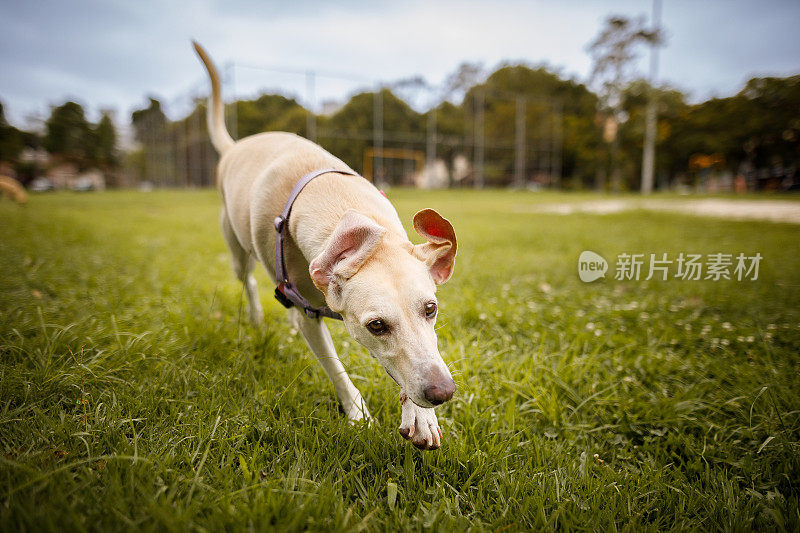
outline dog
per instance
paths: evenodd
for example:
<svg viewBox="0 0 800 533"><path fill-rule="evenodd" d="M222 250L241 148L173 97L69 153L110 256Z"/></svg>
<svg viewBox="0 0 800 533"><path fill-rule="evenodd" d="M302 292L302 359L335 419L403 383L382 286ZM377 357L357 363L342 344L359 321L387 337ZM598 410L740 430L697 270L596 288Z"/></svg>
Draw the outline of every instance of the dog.
<svg viewBox="0 0 800 533"><path fill-rule="evenodd" d="M438 312L436 288L452 276L457 250L457 241L452 224L432 209L422 209L413 218L413 228L428 242L412 245L393 206L377 188L319 145L294 134L282 132L259 133L234 142L225 127L219 75L209 56L197 42L192 43L209 76L211 85L207 118L211 142L220 156L217 171L217 185L222 197L221 228L232 257L233 270L244 286L251 321L257 326L264 318L252 270L258 260L274 281L285 281L276 278L276 242L281 214L291 209L285 228L285 265L285 277L313 307L325 306L342 319L349 334L371 354L400 387L401 417L400 434L418 448L428 450L439 448L443 437L433 408L451 399L457 387L438 350L435 324ZM320 316L292 307L290 317L333 384L341 406L349 421L371 420L367 406L337 356L330 333ZM293 202L286 204L295 186L305 175L323 169L330 169L307 184Z"/></svg>
<svg viewBox="0 0 800 533"><path fill-rule="evenodd" d="M6 195L18 204L23 206L27 204L27 194L22 184L13 178L4 175L0 175L0 198L5 195Z"/></svg>

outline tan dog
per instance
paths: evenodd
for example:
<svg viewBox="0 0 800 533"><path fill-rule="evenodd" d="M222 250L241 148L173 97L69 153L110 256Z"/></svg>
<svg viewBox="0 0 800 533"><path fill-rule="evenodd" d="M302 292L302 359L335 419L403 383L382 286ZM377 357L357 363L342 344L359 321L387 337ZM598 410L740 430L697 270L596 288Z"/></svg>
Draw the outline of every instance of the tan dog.
<svg viewBox="0 0 800 533"><path fill-rule="evenodd" d="M21 205L26 205L27 201L27 194L21 183L11 177L0 175L0 196L5 195L9 196L14 201Z"/></svg>
<svg viewBox="0 0 800 533"><path fill-rule="evenodd" d="M415 246L410 242L393 206L370 182L358 176L327 173L310 182L294 202L288 224L286 263L289 279L314 306L324 305L341 314L347 331L375 357L400 387L402 410L400 433L422 449L438 449L442 436L433 407L452 398L456 385L438 350L434 326L437 313L436 286L448 280L452 273L458 244L451 224L430 208L415 214L412 225L429 242ZM328 168L351 171L346 164L309 140L284 132L261 133L234 142L225 129L219 75L205 51L195 42L194 46L210 76L212 91L209 101L208 118L211 141L221 156L218 168L218 184L223 200L221 223L224 236L232 255L234 270L246 289L251 320L257 324L264 316L251 270L257 258L275 280L275 230L272 222L280 215L294 185L308 172ZM338 397L348 418L353 421L370 417L361 394L350 379L335 352L330 333L321 319L312 319L292 307L293 320L334 385Z"/></svg>

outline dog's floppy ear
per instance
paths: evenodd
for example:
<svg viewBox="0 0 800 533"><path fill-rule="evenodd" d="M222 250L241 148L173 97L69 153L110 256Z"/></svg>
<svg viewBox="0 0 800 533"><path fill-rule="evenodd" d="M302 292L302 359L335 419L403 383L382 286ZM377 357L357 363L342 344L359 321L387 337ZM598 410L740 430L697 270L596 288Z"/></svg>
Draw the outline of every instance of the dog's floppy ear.
<svg viewBox="0 0 800 533"><path fill-rule="evenodd" d="M321 253L311 261L309 268L310 275L316 287L328 296L330 283L340 280L345 280L353 276L363 264L372 254L377 246L385 229L370 218L353 210L348 210L339 221L334 231L327 241Z"/></svg>
<svg viewBox="0 0 800 533"><path fill-rule="evenodd" d="M414 246L413 255L428 265L432 278L437 285L444 283L452 276L457 249L457 242L454 229L450 222L432 209L423 209L415 214L413 218L413 224L415 231L429 242Z"/></svg>

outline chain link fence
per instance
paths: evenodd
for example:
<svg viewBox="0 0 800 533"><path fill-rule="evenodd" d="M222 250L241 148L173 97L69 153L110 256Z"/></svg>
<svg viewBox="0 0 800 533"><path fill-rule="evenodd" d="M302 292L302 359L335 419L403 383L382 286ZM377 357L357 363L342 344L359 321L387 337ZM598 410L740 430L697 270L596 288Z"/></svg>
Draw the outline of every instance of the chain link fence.
<svg viewBox="0 0 800 533"><path fill-rule="evenodd" d="M424 188L461 187L512 187L523 188L556 187L560 184L562 169L563 119L559 102L476 88L468 92L462 105L443 104L432 110L416 111L390 91L388 84L365 84L363 79L340 74L281 69L271 69L228 64L223 71L223 94L226 99L226 124L234 140L240 137L238 100L249 100L236 92L236 79L246 74L272 84L263 94L279 94L294 102L304 116L298 120L289 120L284 128L315 141L369 179L382 186L414 186ZM178 188L212 186L218 157L209 140L205 116L208 82L201 78L188 90L174 98L159 102L159 110L141 114L133 123L138 145L126 160L126 174L141 185ZM338 81L343 89L339 100L317 102L315 95L317 83L322 79Z"/></svg>

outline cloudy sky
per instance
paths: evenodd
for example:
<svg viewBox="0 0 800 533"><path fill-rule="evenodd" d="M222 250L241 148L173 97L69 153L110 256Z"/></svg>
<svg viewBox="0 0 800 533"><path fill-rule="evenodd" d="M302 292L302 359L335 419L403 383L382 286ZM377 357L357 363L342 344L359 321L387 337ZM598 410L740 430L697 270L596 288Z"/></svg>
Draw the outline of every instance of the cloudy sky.
<svg viewBox="0 0 800 533"><path fill-rule="evenodd" d="M245 97L266 89L278 89L303 99L309 96L305 70L319 71L314 88L314 101L344 98L356 88L418 74L438 83L462 61L481 61L489 68L504 60L549 64L566 75L585 80L591 65L586 48L609 13L650 16L650 0L462 1L411 0L388 2L286 0L279 2L251 0L208 0L157 2L150 0L130 2L103 0L70 1L0 0L0 98L13 122L22 125L29 116L46 116L50 106L70 98L83 102L93 119L101 108L116 108L118 120L127 122L130 111L144 103L146 94L164 99L170 111L178 110L196 91L205 90L205 80L188 42L193 37L205 45L220 67L228 64L226 90ZM662 20L669 36L661 55L660 78L688 92L693 100L732 94L752 75L787 75L800 73L800 3L796 0L664 0ZM646 69L646 54L640 63Z"/></svg>

